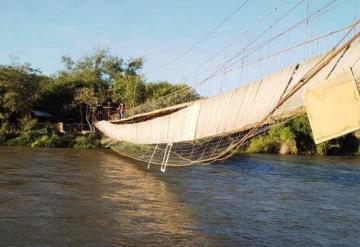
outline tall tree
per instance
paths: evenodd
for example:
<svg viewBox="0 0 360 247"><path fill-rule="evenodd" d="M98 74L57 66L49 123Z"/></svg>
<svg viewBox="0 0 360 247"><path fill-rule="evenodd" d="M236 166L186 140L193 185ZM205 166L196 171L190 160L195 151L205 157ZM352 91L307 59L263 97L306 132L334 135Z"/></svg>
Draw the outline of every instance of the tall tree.
<svg viewBox="0 0 360 247"><path fill-rule="evenodd" d="M75 103L85 106L85 117L91 131L94 132L93 121L94 123L95 117L95 113L98 103L101 99L101 96L97 95L93 88L81 88L76 91L75 96ZM80 108L80 112L82 112L82 108Z"/></svg>
<svg viewBox="0 0 360 247"><path fill-rule="evenodd" d="M182 98L189 100L195 100L199 98L199 96L195 91L195 90L185 84L172 84L166 81L160 81L162 82L157 82L147 83L146 86L146 94L145 92L146 101L150 101L176 92L181 92ZM178 98L178 95L173 96ZM181 102L177 102L175 103L179 103Z"/></svg>
<svg viewBox="0 0 360 247"><path fill-rule="evenodd" d="M41 75L40 71L32 68L29 64L14 64L9 66L0 66L0 101L3 111L10 113L18 113L22 116L28 115L30 111L34 104L39 98L39 90L42 83L46 81L46 77Z"/></svg>

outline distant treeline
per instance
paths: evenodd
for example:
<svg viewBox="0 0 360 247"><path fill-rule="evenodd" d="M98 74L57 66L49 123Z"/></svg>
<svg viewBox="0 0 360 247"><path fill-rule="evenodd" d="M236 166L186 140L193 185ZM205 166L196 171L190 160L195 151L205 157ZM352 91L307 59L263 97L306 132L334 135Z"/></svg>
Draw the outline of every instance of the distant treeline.
<svg viewBox="0 0 360 247"><path fill-rule="evenodd" d="M115 107L119 104L120 100L124 102L127 108L152 100L183 88L188 87L184 84L172 84L168 82L146 82L144 76L140 73L144 63L142 58L134 58L126 60L120 57L113 55L106 49L100 49L75 61L69 56L62 57L63 67L54 75L46 75L29 64L14 63L10 65L0 65L0 122L18 121L28 116L32 109L50 112L58 122L79 122L83 120L91 123L95 111L99 105L105 105L109 102ZM192 91L196 97L196 93Z"/></svg>

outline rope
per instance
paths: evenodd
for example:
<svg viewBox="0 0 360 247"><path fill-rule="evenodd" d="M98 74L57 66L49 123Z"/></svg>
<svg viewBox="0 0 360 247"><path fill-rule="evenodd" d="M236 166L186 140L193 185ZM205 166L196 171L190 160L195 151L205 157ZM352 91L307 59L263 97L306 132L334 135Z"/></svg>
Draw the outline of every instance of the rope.
<svg viewBox="0 0 360 247"><path fill-rule="evenodd" d="M232 155L234 150L244 145L252 137L266 130L260 126L265 126L270 117L272 117L276 110L317 74L339 54L348 48L360 35L360 33L358 33L342 46L340 48L336 49L345 38L352 30L351 28L338 43L334 47L334 48L309 70L289 92L282 98L278 102L274 108L254 127L244 134L240 133L232 135L230 134L224 134L224 136L208 138L202 142L204 146L203 148L199 148L200 153L198 158L194 157L192 161L186 160L181 161L182 159L178 152L186 152L188 150L195 150L195 145L191 143L189 144L174 144L173 149L175 151L170 153L173 157L176 153L180 159L180 160L173 159L172 162L181 162L177 164L171 163L167 164L170 166L186 166L198 163L210 163L228 158ZM358 22L353 25L357 25ZM197 147L201 147L201 144ZM215 151L219 149L219 152Z"/></svg>
<svg viewBox="0 0 360 247"><path fill-rule="evenodd" d="M347 43L337 50L334 49L338 46L360 21L360 19L355 22L355 23L352 27L333 49L333 50L326 55L323 60L314 66L299 82L284 98L280 99L277 105L273 108L271 112L264 117L251 131L246 134L242 140L237 143L235 143L231 149L232 150L242 145L259 127L263 125L266 120L273 115L278 108L282 105L293 95L308 82L337 55L344 50L348 49L351 43L355 40L360 36L360 31L351 39ZM219 159L226 159L232 155L224 153L224 158L219 155Z"/></svg>
<svg viewBox="0 0 360 247"><path fill-rule="evenodd" d="M266 46L280 37L303 24L332 10L336 8L349 1L350 0L346 0L340 4L339 4L328 9L326 9L338 0L333 0L322 7L297 23L284 31L274 36L262 43L251 49L250 52L254 53L253 52L262 47ZM155 105L167 99L170 101L169 98L175 95L179 95L183 93L185 95L193 90L192 88L184 88L161 97L152 101L139 105L134 108L134 112L141 111L142 110L151 109L150 105ZM236 58L241 55L245 48L250 46L258 39L255 39L251 42L243 49L234 56L226 61L226 62L211 75L197 83L198 86L203 84L219 75L232 71L232 69L226 70L228 68L234 65L234 63L229 66L225 65L232 61ZM297 8L305 0L302 0L292 7L289 11L284 14L278 19L265 31L259 35L260 37L269 30L277 23ZM251 53L248 53L243 56L247 56Z"/></svg>
<svg viewBox="0 0 360 247"><path fill-rule="evenodd" d="M308 44L312 44L326 37L328 40L336 42L332 49L324 55L320 57L318 61L303 75L297 81L293 82L294 78L298 72L295 64L293 70L288 69L278 73L278 84L268 83L263 80L258 81L257 84L248 84L240 88L242 93L237 95L237 97L241 96L241 101L239 106L235 108L234 114L236 118L242 125L237 125L242 127L238 129L232 129L230 133L224 133L188 142L174 143L166 158L168 162L167 166L186 166L198 163L206 164L225 159L231 156L236 149L243 147L247 144L252 137L264 133L272 126L285 122L297 115L304 113L303 109L297 109L291 112L283 112L279 115L279 109L304 86L331 62L335 60L335 65L330 68L330 74L334 71L336 66L343 66L344 61L350 51L350 47L360 36L359 32L355 33L352 38L345 42L359 23L360 18L351 25L351 26L325 34L289 47L263 57L261 57L261 61L271 61L270 59L291 50L295 50ZM150 161L150 163L161 165L164 156L164 152L168 149L167 144L160 144L138 145L129 143L119 142L112 139L110 146L122 155L138 160L145 161ZM265 102L261 102L264 106L264 113L259 114L250 110L251 104L258 104L259 97L255 97L261 92L266 92L273 93L272 97L268 97ZM330 38L343 31L346 31L338 41ZM241 68L246 67L254 61L245 61ZM228 110L230 106L230 101L226 104L222 106ZM174 98L180 95L175 93L171 96ZM329 10L327 7L326 10L318 13L321 14ZM350 63L356 64L359 60ZM220 127L220 121L216 126ZM154 105L158 104L160 102L155 102ZM167 98L168 101L173 98ZM219 111L214 109L215 112Z"/></svg>
<svg viewBox="0 0 360 247"><path fill-rule="evenodd" d="M160 70L175 62L183 57L189 53L195 48L199 45L215 32L222 26L234 15L239 11L246 5L249 0L245 0L242 4L227 16L219 23L199 40L179 55L174 58L170 60L164 64L150 71L149 73Z"/></svg>

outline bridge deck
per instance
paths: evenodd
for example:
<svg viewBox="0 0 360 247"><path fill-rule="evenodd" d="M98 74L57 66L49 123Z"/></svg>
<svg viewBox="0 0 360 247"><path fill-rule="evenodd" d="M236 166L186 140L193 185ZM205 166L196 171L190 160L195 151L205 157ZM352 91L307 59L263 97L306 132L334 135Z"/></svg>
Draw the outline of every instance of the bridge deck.
<svg viewBox="0 0 360 247"><path fill-rule="evenodd" d="M167 115L190 106L194 102L186 102L188 103L184 103L168 107L163 108L148 112L134 115L121 119L110 120L109 122L115 124L123 124L136 123L146 121L155 118Z"/></svg>

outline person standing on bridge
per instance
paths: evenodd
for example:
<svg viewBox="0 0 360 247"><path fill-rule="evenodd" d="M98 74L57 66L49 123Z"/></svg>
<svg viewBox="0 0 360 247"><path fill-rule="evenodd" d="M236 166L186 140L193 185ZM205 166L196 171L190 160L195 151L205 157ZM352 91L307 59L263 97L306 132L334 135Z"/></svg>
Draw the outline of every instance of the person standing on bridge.
<svg viewBox="0 0 360 247"><path fill-rule="evenodd" d="M119 111L119 115L120 119L126 118L125 117L125 105L121 100L119 107L118 106Z"/></svg>

